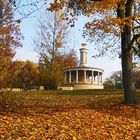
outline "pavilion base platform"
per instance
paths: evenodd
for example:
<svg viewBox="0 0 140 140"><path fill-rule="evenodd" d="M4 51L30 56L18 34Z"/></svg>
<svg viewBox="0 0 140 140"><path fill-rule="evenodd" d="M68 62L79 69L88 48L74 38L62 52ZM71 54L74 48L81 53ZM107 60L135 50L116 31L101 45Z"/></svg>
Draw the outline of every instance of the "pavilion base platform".
<svg viewBox="0 0 140 140"><path fill-rule="evenodd" d="M59 89L66 90L78 90L91 89L104 89L104 86L102 85L96 84L98 85L94 84L95 85L91 84L75 84L73 85L68 85L60 87Z"/></svg>

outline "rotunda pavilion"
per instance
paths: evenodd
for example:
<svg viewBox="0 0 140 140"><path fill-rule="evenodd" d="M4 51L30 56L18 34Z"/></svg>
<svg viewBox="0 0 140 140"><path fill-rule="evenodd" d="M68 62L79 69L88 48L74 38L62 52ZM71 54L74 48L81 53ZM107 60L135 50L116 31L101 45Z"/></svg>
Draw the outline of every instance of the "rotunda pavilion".
<svg viewBox="0 0 140 140"><path fill-rule="evenodd" d="M103 83L102 79L103 73L104 71L102 69L88 66L87 59L88 55L88 51L86 43L82 43L82 46L80 50L80 62L79 66L72 68L68 68L64 70L64 87L63 85L62 90L70 90L87 89L103 89Z"/></svg>

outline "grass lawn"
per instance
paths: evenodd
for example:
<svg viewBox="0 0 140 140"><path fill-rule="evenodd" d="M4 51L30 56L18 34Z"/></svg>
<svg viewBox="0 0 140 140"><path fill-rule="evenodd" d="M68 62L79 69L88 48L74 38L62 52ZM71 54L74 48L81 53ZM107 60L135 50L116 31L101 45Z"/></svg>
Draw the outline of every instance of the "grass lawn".
<svg viewBox="0 0 140 140"><path fill-rule="evenodd" d="M123 95L122 91L89 90L84 90L82 91L45 91L27 92L11 93L4 95L0 99L0 140L136 140L140 140L140 105L132 106L127 106L122 103L123 99ZM140 92L138 92L138 99L140 99Z"/></svg>

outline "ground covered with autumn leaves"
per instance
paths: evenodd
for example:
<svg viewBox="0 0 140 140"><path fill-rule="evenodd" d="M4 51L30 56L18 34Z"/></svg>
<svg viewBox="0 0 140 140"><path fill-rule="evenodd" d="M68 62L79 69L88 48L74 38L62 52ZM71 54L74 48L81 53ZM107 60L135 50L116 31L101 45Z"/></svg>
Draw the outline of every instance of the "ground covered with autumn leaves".
<svg viewBox="0 0 140 140"><path fill-rule="evenodd" d="M57 91L29 92L13 93L2 95L0 99L0 140L50 140L119 140L117 139L127 140L140 139L140 105L132 106L127 106L121 102L123 102L123 95L121 91L106 91L91 90L87 91ZM138 98L140 98L139 93L138 94Z"/></svg>

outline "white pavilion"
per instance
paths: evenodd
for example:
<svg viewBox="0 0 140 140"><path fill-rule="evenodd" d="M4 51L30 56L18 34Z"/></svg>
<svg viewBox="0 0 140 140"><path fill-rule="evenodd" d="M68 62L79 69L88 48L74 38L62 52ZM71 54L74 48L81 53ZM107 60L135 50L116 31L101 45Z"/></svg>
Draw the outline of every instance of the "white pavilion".
<svg viewBox="0 0 140 140"><path fill-rule="evenodd" d="M105 88L103 86L102 76L104 71L102 69L88 66L87 60L88 54L87 44L86 43L82 43L82 46L80 50L80 62L79 66L72 68L68 68L64 70L64 86L60 88L62 88L62 90L71 90L88 89L101 89Z"/></svg>

